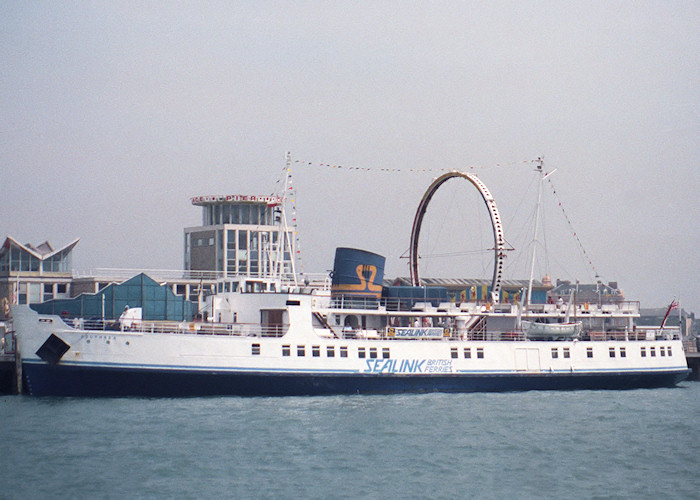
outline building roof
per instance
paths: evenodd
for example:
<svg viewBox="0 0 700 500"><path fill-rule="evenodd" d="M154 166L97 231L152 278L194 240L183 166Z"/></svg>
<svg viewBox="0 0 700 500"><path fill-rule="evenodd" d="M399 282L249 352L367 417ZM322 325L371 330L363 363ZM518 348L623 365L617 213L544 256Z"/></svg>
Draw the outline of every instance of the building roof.
<svg viewBox="0 0 700 500"><path fill-rule="evenodd" d="M65 252L71 251L79 241L79 238L58 249L54 249L52 245L47 241L46 241L35 247L31 243L23 244L11 236L8 236L0 249L0 254L5 253L10 248L11 244L16 246L40 260L45 260L57 254Z"/></svg>

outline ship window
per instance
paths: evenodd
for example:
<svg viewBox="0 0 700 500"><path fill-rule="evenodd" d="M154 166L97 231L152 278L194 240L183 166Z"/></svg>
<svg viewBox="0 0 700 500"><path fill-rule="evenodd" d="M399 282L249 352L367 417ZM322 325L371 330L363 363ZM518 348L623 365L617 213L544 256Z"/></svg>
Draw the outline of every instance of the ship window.
<svg viewBox="0 0 700 500"><path fill-rule="evenodd" d="M482 359L484 358L484 349L482 348L477 348L477 358Z"/></svg>
<svg viewBox="0 0 700 500"><path fill-rule="evenodd" d="M455 359L458 358L458 348L456 347L452 347L451 350L451 358Z"/></svg>
<svg viewBox="0 0 700 500"><path fill-rule="evenodd" d="M641 347L641 357L646 357L646 351L645 347Z"/></svg>
<svg viewBox="0 0 700 500"><path fill-rule="evenodd" d="M671 346L668 346L667 348L667 352L668 356L672 356Z"/></svg>
<svg viewBox="0 0 700 500"><path fill-rule="evenodd" d="M285 356L290 356L290 345L283 345L282 348L282 355Z"/></svg>
<svg viewBox="0 0 700 500"><path fill-rule="evenodd" d="M388 348L383 348L382 351L382 358L385 359L389 359L390 357L390 349Z"/></svg>
<svg viewBox="0 0 700 500"><path fill-rule="evenodd" d="M297 356L301 357L305 356L305 346L303 345L298 345L297 348Z"/></svg>
<svg viewBox="0 0 700 500"><path fill-rule="evenodd" d="M551 351L551 355L553 359L557 359L558 357L558 349L556 348L552 348Z"/></svg>
<svg viewBox="0 0 700 500"><path fill-rule="evenodd" d="M370 347L369 351L370 357L370 358L375 359L377 358L377 348L375 347Z"/></svg>
<svg viewBox="0 0 700 500"><path fill-rule="evenodd" d="M665 349L662 345L659 349L660 350L660 354L661 356L665 356Z"/></svg>
<svg viewBox="0 0 700 500"><path fill-rule="evenodd" d="M358 350L358 357L361 358L366 358L365 348L363 347L359 347Z"/></svg>
<svg viewBox="0 0 700 500"><path fill-rule="evenodd" d="M463 357L467 359L471 358L471 349L469 348L464 348L463 355L465 356Z"/></svg>
<svg viewBox="0 0 700 500"><path fill-rule="evenodd" d="M251 347L251 351L252 355L260 355L260 344L252 344Z"/></svg>
<svg viewBox="0 0 700 500"><path fill-rule="evenodd" d="M312 356L315 357L320 357L320 346L312 346Z"/></svg>
<svg viewBox="0 0 700 500"><path fill-rule="evenodd" d="M651 357L655 357L656 355L655 347L650 347L650 353Z"/></svg>
<svg viewBox="0 0 700 500"><path fill-rule="evenodd" d="M340 349L340 357L345 358L349 357L348 356L348 348L345 346L341 346Z"/></svg>
<svg viewBox="0 0 700 500"><path fill-rule="evenodd" d="M327 346L327 357L335 357L335 355L334 346Z"/></svg>
<svg viewBox="0 0 700 500"><path fill-rule="evenodd" d="M626 356L626 348L624 347L620 347L620 356L621 358L625 358Z"/></svg>
<svg viewBox="0 0 700 500"><path fill-rule="evenodd" d="M593 351L592 347L588 347L587 350L587 357L589 358L593 358Z"/></svg>
<svg viewBox="0 0 700 500"><path fill-rule="evenodd" d="M563 357L566 358L570 358L570 349L568 347L564 347L566 348L563 348Z"/></svg>
<svg viewBox="0 0 700 500"><path fill-rule="evenodd" d="M609 350L609 356L612 358L616 357L615 356L615 349L614 347L610 347Z"/></svg>

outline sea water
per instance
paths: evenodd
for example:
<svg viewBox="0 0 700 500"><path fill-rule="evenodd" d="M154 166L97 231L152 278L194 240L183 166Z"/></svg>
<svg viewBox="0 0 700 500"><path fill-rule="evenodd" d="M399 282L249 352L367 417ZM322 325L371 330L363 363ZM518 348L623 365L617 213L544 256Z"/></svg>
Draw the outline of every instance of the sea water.
<svg viewBox="0 0 700 500"><path fill-rule="evenodd" d="M126 398L122 399L34 398L23 396L0 397L0 498L575 498L697 498L700 494L700 382L684 382L678 388L649 390L397 395L257 398L224 397L173 399Z"/></svg>

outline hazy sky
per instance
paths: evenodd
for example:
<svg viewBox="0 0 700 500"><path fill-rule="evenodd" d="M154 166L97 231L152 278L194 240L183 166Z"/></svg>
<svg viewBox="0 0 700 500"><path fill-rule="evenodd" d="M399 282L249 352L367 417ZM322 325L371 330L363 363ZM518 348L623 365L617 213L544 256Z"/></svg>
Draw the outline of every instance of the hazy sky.
<svg viewBox="0 0 700 500"><path fill-rule="evenodd" d="M543 154L558 194L546 216L547 261L538 261L536 274L591 282L595 275L577 248L557 204L561 200L590 259L604 281L617 281L628 297L647 307L666 305L675 295L685 308L700 313L700 3L696 1L408 2L18 2L3 0L0 4L0 232L37 245L47 239L57 247L80 237L74 256L76 270L109 267L180 269L183 264L183 227L200 224L200 208L190 205L190 196L208 194L270 194L284 171L286 151L293 155L292 171L304 271L321 272L331 268L335 246L361 247L387 256L387 275L408 275L406 260L398 258L408 248L413 214L424 191L438 172L414 172L410 169L474 169L494 194L504 218L506 237L516 249L508 255L507 279L528 278L526 224L537 195L531 161ZM424 235L435 254L459 237L471 244L487 219L467 182L450 181L440 196L456 216L444 216L437 199ZM479 272L440 262L428 268L436 274L461 275ZM320 164L363 167L371 170L333 169Z"/></svg>

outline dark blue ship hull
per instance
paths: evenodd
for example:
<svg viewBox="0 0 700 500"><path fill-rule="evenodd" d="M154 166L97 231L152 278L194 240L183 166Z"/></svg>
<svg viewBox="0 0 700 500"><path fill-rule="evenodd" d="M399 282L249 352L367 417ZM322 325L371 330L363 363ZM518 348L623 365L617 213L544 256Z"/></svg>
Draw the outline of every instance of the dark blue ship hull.
<svg viewBox="0 0 700 500"><path fill-rule="evenodd" d="M24 391L36 396L118 397L131 396L160 397L214 396L219 395L256 396L285 396L308 395L414 393L431 392L493 392L539 390L620 389L671 387L688 377L689 370L615 372L611 373L530 373L508 374L465 374L419 375L325 373L253 372L188 370L69 365L38 362L23 362Z"/></svg>

